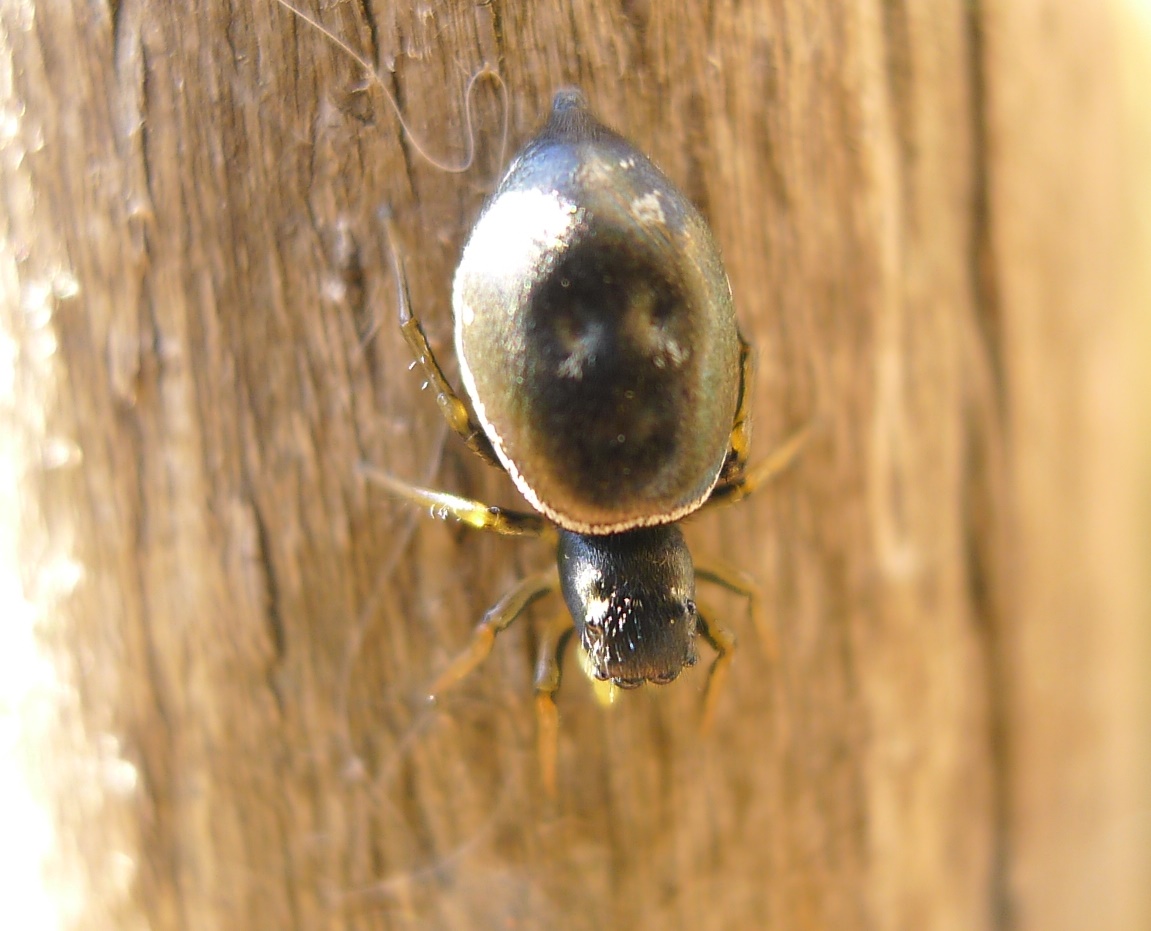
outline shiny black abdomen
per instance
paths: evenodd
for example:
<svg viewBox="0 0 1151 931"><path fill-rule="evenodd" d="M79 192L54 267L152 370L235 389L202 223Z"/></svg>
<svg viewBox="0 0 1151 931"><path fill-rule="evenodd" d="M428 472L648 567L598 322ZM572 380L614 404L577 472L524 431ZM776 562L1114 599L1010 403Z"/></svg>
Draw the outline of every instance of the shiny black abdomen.
<svg viewBox="0 0 1151 931"><path fill-rule="evenodd" d="M549 125L517 157L472 233L454 280L456 340L465 385L487 434L522 492L535 506L565 528L584 533L604 533L676 520L706 500L726 457L739 388L740 350L729 286L714 241L701 216L665 176L631 145L595 121L578 93L559 94Z"/></svg>

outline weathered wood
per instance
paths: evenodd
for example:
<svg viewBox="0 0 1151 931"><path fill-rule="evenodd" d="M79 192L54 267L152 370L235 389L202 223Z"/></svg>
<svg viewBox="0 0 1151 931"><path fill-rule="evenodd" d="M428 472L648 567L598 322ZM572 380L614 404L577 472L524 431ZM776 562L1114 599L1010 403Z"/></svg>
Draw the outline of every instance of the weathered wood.
<svg viewBox="0 0 1151 931"><path fill-rule="evenodd" d="M19 559L61 686L42 731L28 734L58 823L57 878L79 901L79 927L430 928L1132 929L1149 926L1148 742L1146 541L1138 482L1148 434L1140 413L1148 351L1149 123L1137 100L1145 34L1129 30L1120 12L1083 4L829 3L387 5L326 2L312 11L333 34L378 63L411 134L345 51L271 1L123 3L0 5L4 44L4 323L18 349L10 450L23 472ZM539 786L531 695L532 623L515 624L480 671L431 709L421 695L489 604L549 553L428 521L365 484L356 463L499 503L517 504L510 482L463 450L420 387L394 323L394 286L379 215L391 211L419 311L433 341L450 360L450 275L464 237L502 160L500 95L485 79L473 95L478 156L469 172L449 174L418 153L415 140L446 162L463 158L466 82L488 64L507 86L510 147L531 135L557 85L579 83L603 118L652 155L711 218L757 358L754 456L808 421L817 429L798 467L752 501L690 523L695 554L728 559L761 581L778 641L769 658L735 598L713 597L743 643L710 736L695 728L704 667L601 711L572 659L560 698L559 799L549 803Z"/></svg>

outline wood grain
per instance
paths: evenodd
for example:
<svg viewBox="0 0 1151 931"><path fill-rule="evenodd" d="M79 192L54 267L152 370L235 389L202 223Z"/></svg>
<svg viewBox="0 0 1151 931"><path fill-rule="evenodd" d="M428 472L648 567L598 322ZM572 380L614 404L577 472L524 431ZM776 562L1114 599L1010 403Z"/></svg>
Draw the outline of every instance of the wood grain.
<svg viewBox="0 0 1151 931"><path fill-rule="evenodd" d="M16 348L9 452L21 471L18 563L61 687L29 740L35 777L57 820L54 878L85 928L443 928L1132 929L1149 927L1148 712L1147 392L1151 122L1141 101L1149 32L1118 5L870 2L437 4L322 2L310 14L378 67L410 130L347 53L271 0L170 3L0 4L4 57L4 326ZM462 241L504 159L500 96L486 79L473 94L477 155L469 171L449 174L418 153L416 141L449 163L465 155L465 85L485 65L499 71L507 91L508 147L532 135L556 86L579 84L602 117L651 155L708 215L725 255L741 321L757 351L754 456L809 421L817 432L797 467L751 502L688 522L696 556L726 560L760 580L777 643L763 650L737 599L713 598L742 643L711 735L696 730L703 668L600 709L573 661L560 697L559 799L549 802L539 785L531 693L533 623L515 624L482 668L434 708L422 696L486 608L549 552L430 521L365 484L356 463L496 503L517 504L510 482L449 438L400 341L380 211L391 211L420 315L451 371L449 283Z"/></svg>

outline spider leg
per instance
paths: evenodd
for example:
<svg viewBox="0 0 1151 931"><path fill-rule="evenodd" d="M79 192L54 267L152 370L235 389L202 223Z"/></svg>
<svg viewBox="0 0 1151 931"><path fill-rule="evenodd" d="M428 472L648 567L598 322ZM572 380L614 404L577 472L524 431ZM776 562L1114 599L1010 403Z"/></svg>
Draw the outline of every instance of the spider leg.
<svg viewBox="0 0 1151 931"><path fill-rule="evenodd" d="M563 654L575 627L570 616L566 612L555 617L546 625L539 639L535 680L539 761L542 781L548 796L556 797L556 777L558 746L558 713L555 702L555 695L560 686L562 675L561 663Z"/></svg>
<svg viewBox="0 0 1151 931"><path fill-rule="evenodd" d="M529 576L520 581L487 612L476 627L468 646L456 656L430 686L428 692L432 700L462 680L484 661L491 652L496 636L505 629L534 602L557 589L559 584L556 570L552 568Z"/></svg>
<svg viewBox="0 0 1151 931"><path fill-rule="evenodd" d="M390 216L384 215L383 221L387 234L397 286L398 311L401 332L424 376L427 384L433 387L436 393L436 403L451 429L458 434L473 452L490 464L503 468L484 430L471 417L467 408L447 379L430 345L418 318L412 313L410 294L402 260L396 245L396 239Z"/></svg>
<svg viewBox="0 0 1151 931"><path fill-rule="evenodd" d="M720 473L719 484L723 484L733 477L743 473L749 456L750 443L749 394L752 377L753 358L751 348L742 335L737 331L740 344L740 379L737 406L729 441L729 451Z"/></svg>
<svg viewBox="0 0 1151 931"><path fill-rule="evenodd" d="M510 536L548 537L555 532L542 516L535 513L502 508L476 500L414 485L399 479L378 468L361 462L358 470L367 480L384 488L390 493L411 502L428 508L433 517L441 519L452 518L473 528Z"/></svg>
<svg viewBox="0 0 1151 931"><path fill-rule="evenodd" d="M777 655L777 638L764 613L762 592L757 582L750 576L728 565L712 562L697 563L695 570L696 578L725 589L746 599L752 624L760 641L762 650L769 663L773 663Z"/></svg>
<svg viewBox="0 0 1151 931"><path fill-rule="evenodd" d="M697 614L700 634L716 652L716 656L709 670L707 684L705 690L700 725L701 732L706 734L711 728L719 698L722 693L734 654L736 643L734 635L708 618L710 613L700 610Z"/></svg>
<svg viewBox="0 0 1151 931"><path fill-rule="evenodd" d="M809 424L789 436L765 459L748 469L743 463L737 471L721 473L721 478L702 507L732 503L746 497L788 469L794 462L809 438L813 428Z"/></svg>

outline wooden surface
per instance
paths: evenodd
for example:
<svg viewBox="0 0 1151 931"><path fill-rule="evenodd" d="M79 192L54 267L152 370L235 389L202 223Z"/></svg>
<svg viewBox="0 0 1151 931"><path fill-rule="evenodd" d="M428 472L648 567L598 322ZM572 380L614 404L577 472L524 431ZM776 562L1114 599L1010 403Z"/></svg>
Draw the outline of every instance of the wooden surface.
<svg viewBox="0 0 1151 931"><path fill-rule="evenodd" d="M1147 454L1149 227L1148 23L1115 8L1076 3L640 3L390 5L324 2L322 23L379 65L411 128L410 136L349 56L273 2L5 3L0 5L3 46L3 320L16 354L6 453L20 471L17 563L59 686L25 736L34 788L54 810L56 902L84 928L994 929L1000 931L1147 928L1149 855ZM464 154L464 85L486 63L503 75L512 147L531 135L556 87L571 83L682 185L712 221L758 361L753 402L756 456L806 421L819 429L797 468L753 501L689 523L696 557L726 559L760 580L779 643L766 656L736 600L712 596L743 643L710 736L695 729L703 668L601 710L572 661L560 696L559 799L549 803L539 786L531 695L532 623L516 624L477 673L432 709L420 697L490 604L549 553L430 521L364 484L356 462L493 502L517 503L509 481L450 438L401 346L378 211L393 212L419 313L450 361L450 277L461 244L503 159L500 98L487 80L476 87L477 160L468 173L448 174L417 154L413 138L448 162Z"/></svg>

